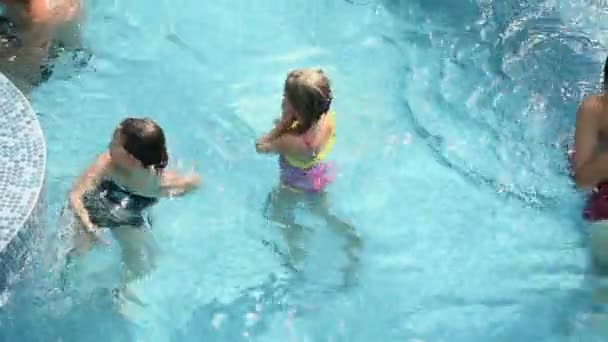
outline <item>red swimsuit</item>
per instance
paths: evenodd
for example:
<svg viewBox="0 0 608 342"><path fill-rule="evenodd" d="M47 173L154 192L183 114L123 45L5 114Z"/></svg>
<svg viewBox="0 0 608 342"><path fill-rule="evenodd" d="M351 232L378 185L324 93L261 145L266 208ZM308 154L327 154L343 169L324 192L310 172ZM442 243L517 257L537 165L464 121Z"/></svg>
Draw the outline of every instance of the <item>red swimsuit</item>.
<svg viewBox="0 0 608 342"><path fill-rule="evenodd" d="M583 219L590 221L601 221L608 220L608 181L603 181L594 188L589 194L586 201L586 204L583 210ZM574 159L575 151L569 151L570 174L573 178L574 175Z"/></svg>

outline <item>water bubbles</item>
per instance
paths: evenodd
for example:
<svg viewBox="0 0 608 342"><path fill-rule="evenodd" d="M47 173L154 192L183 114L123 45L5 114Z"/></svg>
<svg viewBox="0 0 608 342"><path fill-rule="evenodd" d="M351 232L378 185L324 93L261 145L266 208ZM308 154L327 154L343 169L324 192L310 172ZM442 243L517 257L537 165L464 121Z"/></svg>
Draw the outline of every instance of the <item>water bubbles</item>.
<svg viewBox="0 0 608 342"><path fill-rule="evenodd" d="M249 312L245 315L246 325L246 326L250 327L257 323L261 318L261 316L256 312Z"/></svg>
<svg viewBox="0 0 608 342"><path fill-rule="evenodd" d="M402 143L403 145L407 145L411 144L413 140L412 135L408 132L406 132L403 137Z"/></svg>
<svg viewBox="0 0 608 342"><path fill-rule="evenodd" d="M226 314L222 313L217 313L213 315L211 322L212 327L217 330L219 330L224 322L227 318L228 317Z"/></svg>

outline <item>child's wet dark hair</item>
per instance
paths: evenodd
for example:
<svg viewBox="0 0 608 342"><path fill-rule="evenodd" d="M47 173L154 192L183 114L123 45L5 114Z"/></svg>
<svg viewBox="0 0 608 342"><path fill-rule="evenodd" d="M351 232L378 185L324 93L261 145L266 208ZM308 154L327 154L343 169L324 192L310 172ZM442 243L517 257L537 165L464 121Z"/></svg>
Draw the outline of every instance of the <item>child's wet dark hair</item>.
<svg viewBox="0 0 608 342"><path fill-rule="evenodd" d="M168 154L166 148L165 136L162 128L151 119L143 118L127 118L121 122L117 129L117 133L119 133L121 138L123 148L131 155L142 163L144 167L153 167L160 170L164 169L168 163Z"/></svg>
<svg viewBox="0 0 608 342"><path fill-rule="evenodd" d="M296 69L289 73L285 82L284 90L285 94L294 108L302 117L297 130L303 133L309 129L320 119L322 115L329 111L333 96L329 79L321 69Z"/></svg>

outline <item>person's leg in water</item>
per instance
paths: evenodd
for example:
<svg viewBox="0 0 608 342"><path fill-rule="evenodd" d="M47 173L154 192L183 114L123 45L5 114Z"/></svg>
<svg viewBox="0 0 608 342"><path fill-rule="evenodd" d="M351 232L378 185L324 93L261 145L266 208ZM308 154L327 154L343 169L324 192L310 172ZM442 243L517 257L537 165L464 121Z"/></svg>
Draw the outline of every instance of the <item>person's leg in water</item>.
<svg viewBox="0 0 608 342"><path fill-rule="evenodd" d="M596 279L592 289L592 296L593 304L597 311L593 315L593 319L597 327L604 330L608 322L608 221L601 221L592 223L588 225L589 233L589 241L591 265Z"/></svg>
<svg viewBox="0 0 608 342"><path fill-rule="evenodd" d="M285 260L291 268L304 259L306 252L301 244L307 229L295 221L295 211L301 202L301 194L280 185L268 195L265 211L265 217L269 220L278 224L287 244L288 252L286 256L288 260Z"/></svg>
<svg viewBox="0 0 608 342"><path fill-rule="evenodd" d="M68 208L64 208L60 215L59 222L58 240L56 260L51 262L61 269L52 270L58 272L61 284L61 288L65 290L69 283L69 279L70 273L76 265L76 259L83 256L93 249L94 243L92 238L86 231L84 227L72 211Z"/></svg>
<svg viewBox="0 0 608 342"><path fill-rule="evenodd" d="M140 305L146 305L128 287L129 283L146 275L155 267L156 257L156 251L152 235L148 229L137 226L124 225L109 229L121 248L123 273L123 284L111 290L113 296L118 300L122 297ZM67 209L60 215L60 228L59 244L68 244L65 255L58 255L59 263L62 267L59 273L61 286L64 290L70 285L70 277L79 264L80 259L94 247L94 240L71 211ZM63 254L60 250L57 254Z"/></svg>
<svg viewBox="0 0 608 342"><path fill-rule="evenodd" d="M357 279L358 271L360 267L360 254L363 247L363 242L357 232L356 228L334 214L330 212L327 198L327 194L324 192L319 194L311 195L309 203L313 212L325 220L328 227L340 236L346 239L345 244L344 251L348 261L347 265L343 269L343 273L344 277L343 282L344 287L350 287L356 283Z"/></svg>
<svg viewBox="0 0 608 342"><path fill-rule="evenodd" d="M146 276L156 267L156 252L152 234L148 228L136 226L125 225L111 229L111 232L121 248L123 267L123 283L120 290L121 294L127 299L141 305L145 305L129 287L130 283Z"/></svg>
<svg viewBox="0 0 608 342"><path fill-rule="evenodd" d="M344 287L350 287L355 283L360 263L359 257L363 244L354 227L340 218L330 212L327 202L326 193L313 194L295 191L280 185L279 187L269 195L266 211L267 218L279 224L289 249L289 255L290 261L296 263L302 260L305 256L305 252L304 248L300 246L308 229L305 227L295 222L295 211L298 205L305 205L307 209L324 220L331 230L346 239L344 250L348 261L347 265L343 268L344 280Z"/></svg>
<svg viewBox="0 0 608 342"><path fill-rule="evenodd" d="M595 222L588 225L589 233L589 242L591 263L595 274L597 277L604 278L608 277L608 221L601 221L599 222ZM608 303L608 292L607 295L605 303Z"/></svg>

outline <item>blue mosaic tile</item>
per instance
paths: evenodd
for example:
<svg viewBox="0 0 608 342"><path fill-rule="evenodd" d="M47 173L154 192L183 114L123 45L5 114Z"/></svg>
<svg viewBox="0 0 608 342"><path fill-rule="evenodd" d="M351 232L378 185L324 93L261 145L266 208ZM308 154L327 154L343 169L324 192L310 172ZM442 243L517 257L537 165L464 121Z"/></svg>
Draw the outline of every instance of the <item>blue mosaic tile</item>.
<svg viewBox="0 0 608 342"><path fill-rule="evenodd" d="M5 76L0 73L0 264L0 288L5 288L7 280L17 276L23 269L30 254L31 245L40 234L44 226L44 183L46 163L46 147L42 130L35 114L28 101L23 95Z"/></svg>

